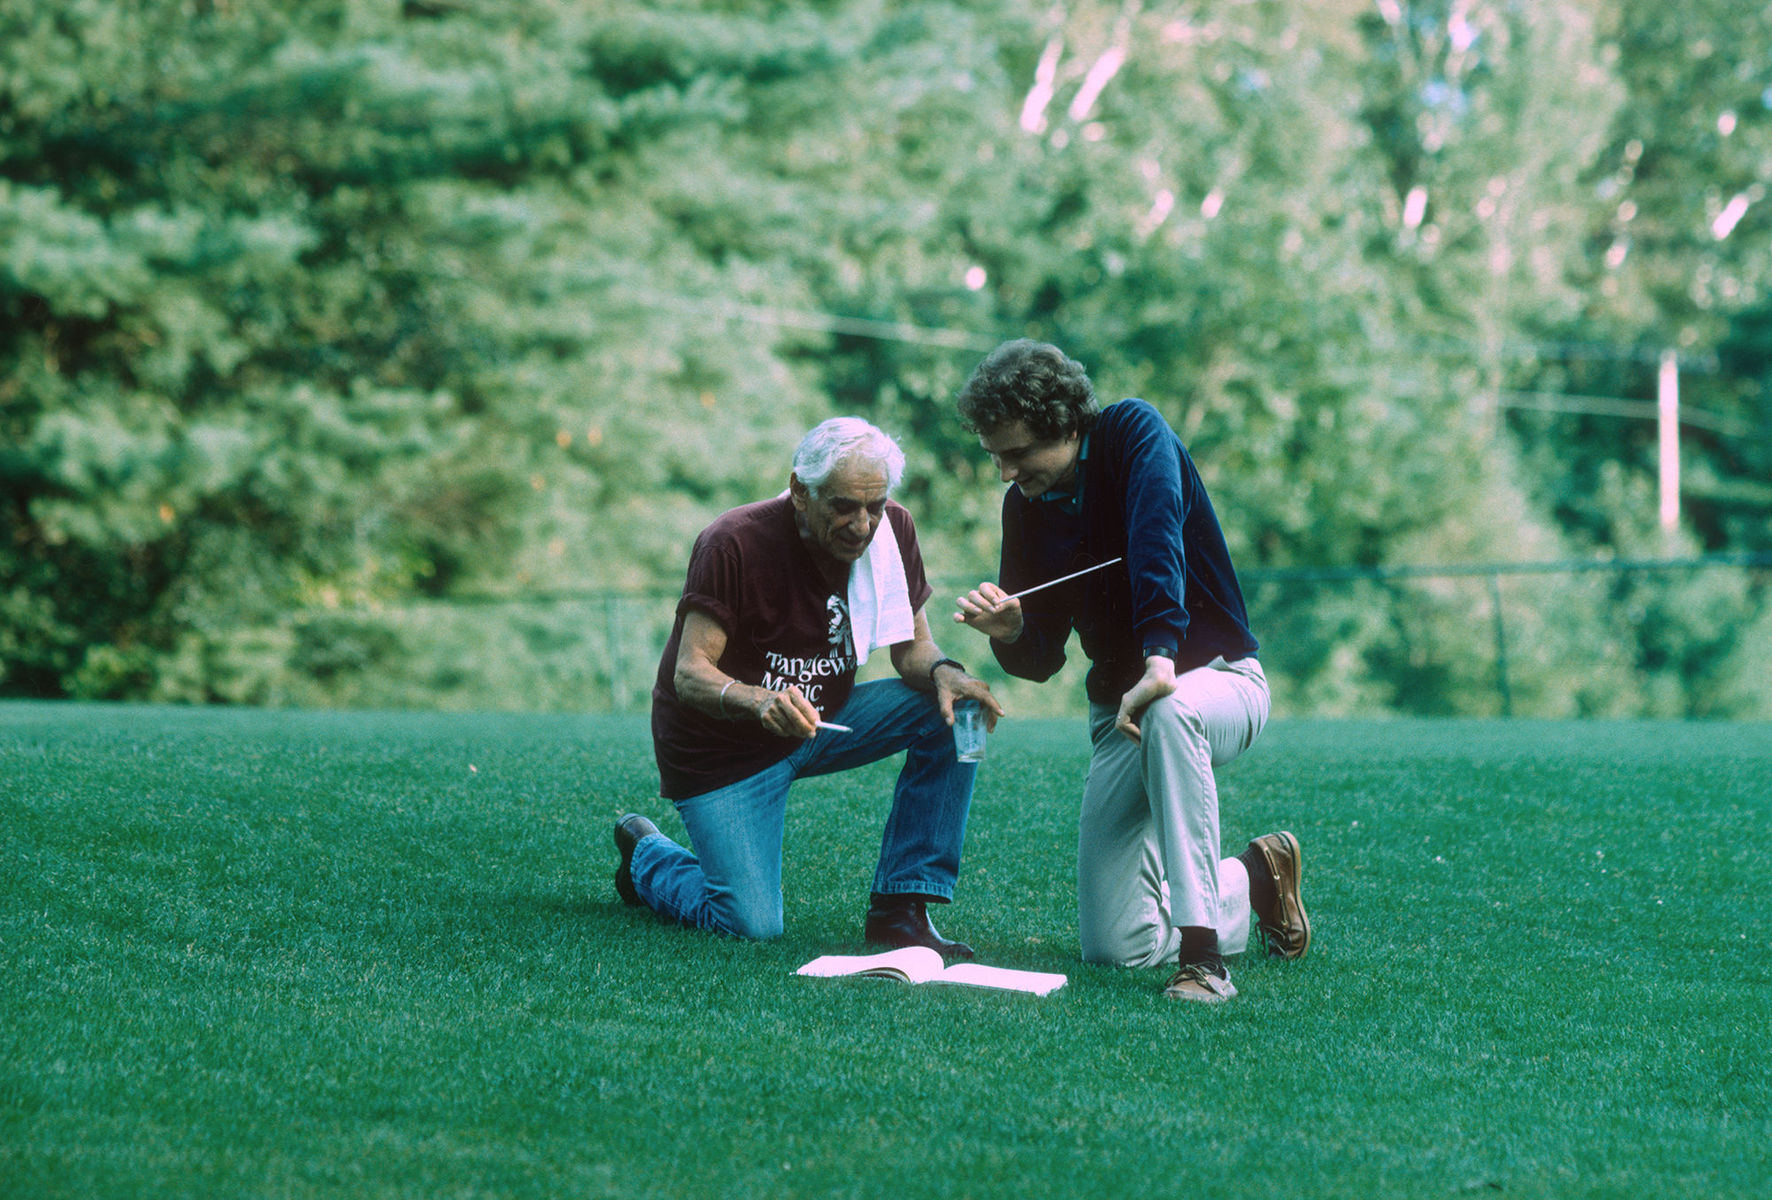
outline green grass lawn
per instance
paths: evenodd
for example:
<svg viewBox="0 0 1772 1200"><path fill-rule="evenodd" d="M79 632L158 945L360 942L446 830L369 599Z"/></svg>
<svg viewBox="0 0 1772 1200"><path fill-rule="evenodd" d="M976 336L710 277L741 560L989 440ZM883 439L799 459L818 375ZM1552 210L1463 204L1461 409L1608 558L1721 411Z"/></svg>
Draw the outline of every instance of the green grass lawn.
<svg viewBox="0 0 1772 1200"><path fill-rule="evenodd" d="M609 829L619 810L639 806L681 836L656 787L643 719L355 714L0 704L0 1197L1046 1196L1772 1196L1772 727L1673 723L1279 722L1221 780L1227 848L1277 826L1301 836L1315 940L1305 961L1233 963L1240 999L1213 1009L1162 1000L1163 973L1080 966L1074 923L1074 809L1087 750L1080 721L1004 724L980 775L959 899L940 922L998 965L1068 972L1070 985L1049 997L793 976L815 954L855 951L893 765L799 785L789 811L785 939L750 945L669 927L615 899Z"/></svg>

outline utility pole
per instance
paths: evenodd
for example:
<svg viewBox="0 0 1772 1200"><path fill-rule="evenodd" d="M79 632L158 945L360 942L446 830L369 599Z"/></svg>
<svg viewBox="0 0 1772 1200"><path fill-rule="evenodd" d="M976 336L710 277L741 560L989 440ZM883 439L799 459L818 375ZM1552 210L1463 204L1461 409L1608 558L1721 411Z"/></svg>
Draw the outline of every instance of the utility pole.
<svg viewBox="0 0 1772 1200"><path fill-rule="evenodd" d="M1674 350L1666 350L1661 355L1658 375L1657 408L1659 443L1659 515L1664 545L1671 550L1680 519L1679 376L1678 357Z"/></svg>

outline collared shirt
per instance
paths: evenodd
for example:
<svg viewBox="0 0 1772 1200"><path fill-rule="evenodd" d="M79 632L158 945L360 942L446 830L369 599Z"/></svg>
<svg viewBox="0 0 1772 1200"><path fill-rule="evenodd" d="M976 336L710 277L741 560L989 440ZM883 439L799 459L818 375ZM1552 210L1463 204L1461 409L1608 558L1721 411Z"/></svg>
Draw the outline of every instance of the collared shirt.
<svg viewBox="0 0 1772 1200"><path fill-rule="evenodd" d="M1082 437L1075 474L1073 478L1071 490L1065 491L1055 489L1047 491L1037 498L1040 502L1058 505L1068 514L1073 515L1080 514L1084 484L1084 474L1089 452L1090 434L1086 431Z"/></svg>
<svg viewBox="0 0 1772 1200"><path fill-rule="evenodd" d="M1012 675L1043 681L1064 665L1066 644L1073 630L1093 665L1086 685L1091 701L1114 704L1143 674L1146 647L1174 647L1177 674L1222 657L1231 662L1258 652L1225 541L1199 473L1175 433L1149 403L1131 398L1105 407L1092 429L1087 478L1079 473L1076 502L1029 500L1011 485L1004 496L1002 557L998 582L1007 591L1014 592L1120 556L1125 562L1035 594L1023 602L1024 631L1014 643L991 642L999 663Z"/></svg>

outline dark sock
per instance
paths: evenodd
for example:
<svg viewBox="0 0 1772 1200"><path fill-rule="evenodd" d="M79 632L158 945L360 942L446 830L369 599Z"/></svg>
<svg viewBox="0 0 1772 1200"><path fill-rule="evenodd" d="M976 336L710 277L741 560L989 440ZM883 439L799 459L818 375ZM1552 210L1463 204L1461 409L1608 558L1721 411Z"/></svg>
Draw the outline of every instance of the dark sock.
<svg viewBox="0 0 1772 1200"><path fill-rule="evenodd" d="M948 900L937 896L912 893L896 893L886 894L870 892L870 910L886 910L913 909L919 904L947 904Z"/></svg>
<svg viewBox="0 0 1772 1200"><path fill-rule="evenodd" d="M1180 927L1181 937L1179 960L1180 965L1204 964L1215 974L1223 977L1226 973L1225 966L1220 952L1218 935L1214 929L1207 927Z"/></svg>
<svg viewBox="0 0 1772 1200"><path fill-rule="evenodd" d="M1246 866L1249 879L1249 892L1252 909L1259 919L1269 913L1278 898L1273 879L1264 856L1252 845L1237 856Z"/></svg>

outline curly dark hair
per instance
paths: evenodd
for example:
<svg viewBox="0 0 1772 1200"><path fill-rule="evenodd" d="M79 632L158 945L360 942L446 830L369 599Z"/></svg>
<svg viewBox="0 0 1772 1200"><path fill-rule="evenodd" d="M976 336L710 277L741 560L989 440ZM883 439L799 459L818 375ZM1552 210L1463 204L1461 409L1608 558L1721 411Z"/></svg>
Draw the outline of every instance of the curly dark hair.
<svg viewBox="0 0 1772 1200"><path fill-rule="evenodd" d="M1044 442L1089 430L1100 411L1092 385L1083 366L1054 345L1019 338L999 345L980 363L959 394L956 407L962 424L973 433L988 433L1016 421L1024 422L1030 434Z"/></svg>

